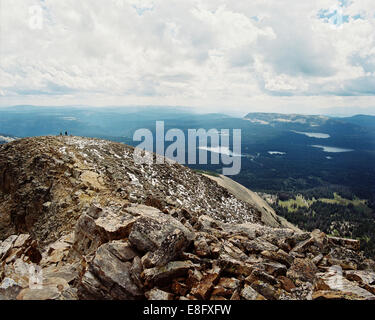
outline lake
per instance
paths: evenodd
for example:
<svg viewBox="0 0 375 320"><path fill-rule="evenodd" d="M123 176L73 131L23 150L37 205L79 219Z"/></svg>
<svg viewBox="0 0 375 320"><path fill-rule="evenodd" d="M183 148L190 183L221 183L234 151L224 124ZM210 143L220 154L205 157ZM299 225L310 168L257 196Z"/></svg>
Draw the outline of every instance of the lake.
<svg viewBox="0 0 375 320"><path fill-rule="evenodd" d="M285 152L275 151L269 151L267 152L271 155L285 155L286 153Z"/></svg>
<svg viewBox="0 0 375 320"><path fill-rule="evenodd" d="M312 147L319 148L323 149L324 152L337 153L344 152L348 152L355 151L352 149L347 149L335 147L326 146L318 145L312 145Z"/></svg>
<svg viewBox="0 0 375 320"><path fill-rule="evenodd" d="M291 130L293 132L297 134L300 134L305 135L312 138L316 138L325 139L330 138L330 135L329 134L321 133L304 132L302 132Z"/></svg>
<svg viewBox="0 0 375 320"><path fill-rule="evenodd" d="M210 152L217 153L225 155L230 156L242 157L244 155L234 153L227 147L222 146L218 147L202 147L204 146L200 147L197 149L206 150Z"/></svg>

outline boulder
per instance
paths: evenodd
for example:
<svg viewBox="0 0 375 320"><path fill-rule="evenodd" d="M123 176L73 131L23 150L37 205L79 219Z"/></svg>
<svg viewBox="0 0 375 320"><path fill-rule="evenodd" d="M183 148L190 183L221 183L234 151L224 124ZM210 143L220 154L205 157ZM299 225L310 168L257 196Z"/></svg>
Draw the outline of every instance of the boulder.
<svg viewBox="0 0 375 320"><path fill-rule="evenodd" d="M340 265L342 269L347 270L357 270L363 262L365 260L363 256L359 254L352 250L347 249L344 247L333 247L329 253L325 258L326 258L329 265L332 266L336 265Z"/></svg>
<svg viewBox="0 0 375 320"><path fill-rule="evenodd" d="M249 285L245 284L244 288L242 289L240 293L241 297L242 297L247 300L266 300L266 298L260 294Z"/></svg>
<svg viewBox="0 0 375 320"><path fill-rule="evenodd" d="M331 244L338 246L342 246L350 250L359 251L360 249L360 241L358 240L345 238L333 237L329 236L328 239Z"/></svg>
<svg viewBox="0 0 375 320"><path fill-rule="evenodd" d="M317 275L321 281L323 281L328 290L333 291L339 291L356 296L361 297L361 299L371 300L375 300L375 295L365 289L361 288L356 282L350 281L344 277L342 268L339 266L332 266L326 273Z"/></svg>
<svg viewBox="0 0 375 320"><path fill-rule="evenodd" d="M262 262L256 265L256 267L275 277L282 275L286 275L287 269L287 267L283 264L277 262L273 262L272 261L268 262Z"/></svg>
<svg viewBox="0 0 375 320"><path fill-rule="evenodd" d="M272 244L265 240L257 239L253 239L255 240L251 240L244 243L245 250L249 253L259 253L263 251L277 251L278 249L278 247Z"/></svg>
<svg viewBox="0 0 375 320"><path fill-rule="evenodd" d="M157 250L153 252L149 252L145 259L143 261L144 266L149 268L155 266L161 266L166 264L170 261L174 259L179 257L189 244L189 242L184 233L180 229L175 229L173 232L168 234L157 249Z"/></svg>
<svg viewBox="0 0 375 320"><path fill-rule="evenodd" d="M145 269L142 274L142 277L145 281L148 286L156 285L160 286L170 284L174 278L187 274L188 270L196 266L190 261L172 261L164 266Z"/></svg>
<svg viewBox="0 0 375 320"><path fill-rule="evenodd" d="M258 269L254 269L250 275L244 280L250 284L258 280L260 280L268 283L274 286L278 284L278 283L277 279L263 271Z"/></svg>
<svg viewBox="0 0 375 320"><path fill-rule="evenodd" d="M295 287L295 285L292 280L285 276L280 276L277 278L281 286L281 288L290 293Z"/></svg>
<svg viewBox="0 0 375 320"><path fill-rule="evenodd" d="M139 251L144 252L150 251L153 252L159 250L156 255L155 261L159 264L165 263L171 260L179 253L185 249L194 238L194 234L180 222L172 217L161 212L156 212L150 210L150 212L143 212L141 216L137 220L133 226L129 236L129 240ZM170 245L169 242L173 242Z"/></svg>
<svg viewBox="0 0 375 320"><path fill-rule="evenodd" d="M266 250L261 252L261 255L264 257L274 261L278 262L287 266L288 268L293 262L294 258L290 255L288 254L284 251L280 249L277 252L273 251L268 251Z"/></svg>
<svg viewBox="0 0 375 320"><path fill-rule="evenodd" d="M61 278L49 278L47 279L43 279L43 282L41 288L27 288L22 290L17 296L17 300L63 300L70 299L68 293L72 291L67 281Z"/></svg>
<svg viewBox="0 0 375 320"><path fill-rule="evenodd" d="M216 269L209 270L203 277L200 282L197 283L191 290L191 294L195 296L197 298L201 300L207 300L209 297L214 287L218 281L219 279L220 273L220 269L218 268L214 268Z"/></svg>
<svg viewBox="0 0 375 320"><path fill-rule="evenodd" d="M120 216L115 214L110 208L104 209L92 206L87 212L81 215L76 224L75 229L74 236L73 253L77 252L82 255L88 255L93 254L100 245L109 241L122 239L128 237L131 229L136 219L129 214L124 213L124 214Z"/></svg>
<svg viewBox="0 0 375 320"><path fill-rule="evenodd" d="M250 275L254 268L252 263L250 263L242 261L235 259L227 254L224 253L219 256L218 262L223 271L230 274L237 275L237 276L242 275L246 276Z"/></svg>
<svg viewBox="0 0 375 320"><path fill-rule="evenodd" d="M268 283L260 280L257 280L251 283L251 287L265 298L268 300L278 300L280 296L281 292L280 290Z"/></svg>
<svg viewBox="0 0 375 320"><path fill-rule="evenodd" d="M315 275L318 271L315 265L308 259L304 259L296 258L291 266L287 272L287 277L295 281L310 282L310 283L314 282L316 276Z"/></svg>
<svg viewBox="0 0 375 320"><path fill-rule="evenodd" d="M101 246L97 251L93 260L90 264L81 285L83 290L86 289L89 294L97 295L97 298L106 298L110 297L114 299L139 299L143 297L143 293L133 280L131 274L132 262L124 260L132 256L132 254L129 255L128 244L125 243L121 244L117 242L115 243L107 243ZM124 259L120 260L119 256Z"/></svg>

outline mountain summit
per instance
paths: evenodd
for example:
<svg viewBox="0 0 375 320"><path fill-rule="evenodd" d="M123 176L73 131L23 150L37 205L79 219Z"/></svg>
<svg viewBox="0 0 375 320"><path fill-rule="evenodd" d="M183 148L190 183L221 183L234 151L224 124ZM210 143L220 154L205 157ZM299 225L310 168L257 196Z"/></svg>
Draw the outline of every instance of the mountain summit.
<svg viewBox="0 0 375 320"><path fill-rule="evenodd" d="M278 299L375 299L375 263L359 253L359 241L328 236L321 231L303 232L295 228L275 227L277 219L273 216L272 225L267 225L266 212L258 203L236 198L234 194L207 177L171 161L161 165L135 164L133 160L133 148L119 143L79 137L39 137L18 140L2 145L0 151L0 299L181 299L247 299L251 300Z"/></svg>

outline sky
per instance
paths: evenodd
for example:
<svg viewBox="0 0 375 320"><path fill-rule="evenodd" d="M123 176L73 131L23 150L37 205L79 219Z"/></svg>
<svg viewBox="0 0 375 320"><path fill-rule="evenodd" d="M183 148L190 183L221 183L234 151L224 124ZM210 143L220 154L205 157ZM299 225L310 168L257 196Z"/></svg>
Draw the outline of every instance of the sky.
<svg viewBox="0 0 375 320"><path fill-rule="evenodd" d="M369 0L254 0L248 1L220 0L0 0L0 106L25 104L32 105L49 105L125 106L133 105L178 106L190 107L196 110L244 113L257 111L299 113L375 113L375 0Z"/></svg>

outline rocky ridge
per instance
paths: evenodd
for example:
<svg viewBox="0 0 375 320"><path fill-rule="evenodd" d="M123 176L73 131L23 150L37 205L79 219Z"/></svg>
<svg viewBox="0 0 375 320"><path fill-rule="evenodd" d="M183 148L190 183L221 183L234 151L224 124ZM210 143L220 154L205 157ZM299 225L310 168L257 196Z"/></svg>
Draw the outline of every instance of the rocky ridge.
<svg viewBox="0 0 375 320"><path fill-rule="evenodd" d="M163 165L135 165L132 156L133 148L121 144L100 140L75 137L41 137L17 140L0 147L0 299L53 299L64 300L87 299L137 299L164 300L209 299L214 300L245 299L249 300L352 299L375 300L375 263L359 252L359 241L328 236L318 230L309 233L285 228L276 228L262 224L257 207L239 200L211 180L175 163L169 162Z"/></svg>

